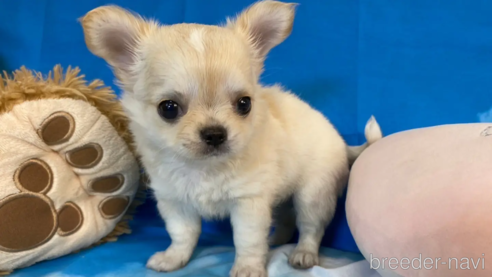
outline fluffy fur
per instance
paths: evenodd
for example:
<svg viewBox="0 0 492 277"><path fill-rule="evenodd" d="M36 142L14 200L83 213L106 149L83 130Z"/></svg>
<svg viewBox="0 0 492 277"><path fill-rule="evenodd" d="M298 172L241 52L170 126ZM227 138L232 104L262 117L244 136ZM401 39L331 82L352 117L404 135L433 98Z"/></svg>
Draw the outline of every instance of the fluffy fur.
<svg viewBox="0 0 492 277"><path fill-rule="evenodd" d="M86 80L84 79L85 75L81 75L79 68L69 68L64 72L60 65L56 65L46 78L39 72L34 72L23 67L15 71L10 76L7 72L3 72L3 80L0 75L0 114L8 112L15 106L26 101L35 101L41 99L53 99L68 98L85 101L98 108L101 113L105 115L117 131L120 136L129 144L134 153L133 139L128 129L128 119L125 114L122 107L113 91L100 80L95 80L88 84Z"/></svg>
<svg viewBox="0 0 492 277"><path fill-rule="evenodd" d="M185 24L163 26L115 6L102 6L91 11L81 19L87 46L94 54L106 60L112 67L124 92L122 103L131 121L130 127L135 137L137 149L150 178L160 212L173 242L166 251L156 253L148 262L148 267L160 271L171 271L182 267L188 262L199 238L201 217L210 218L231 216L237 257L230 276L266 276L266 257L268 250L268 236L274 209L278 212L276 232L271 239L271 243L282 243L289 239L295 226L292 222L294 209L301 239L288 260L293 267L308 268L318 263L318 250L325 228L333 217L337 200L347 181L350 163L368 144L347 151L346 143L326 118L294 95L278 86L263 87L258 81L266 54L288 36L292 29L296 5L272 1L261 1L248 8L224 26ZM227 141L217 149L211 149L200 137L200 131L207 127L219 125L227 130ZM158 106L164 100L173 100L180 105L180 118L170 122L158 116ZM246 116L239 115L235 107L239 97L251 97L252 111ZM370 143L382 137L377 124L373 118L369 123L366 135Z"/></svg>

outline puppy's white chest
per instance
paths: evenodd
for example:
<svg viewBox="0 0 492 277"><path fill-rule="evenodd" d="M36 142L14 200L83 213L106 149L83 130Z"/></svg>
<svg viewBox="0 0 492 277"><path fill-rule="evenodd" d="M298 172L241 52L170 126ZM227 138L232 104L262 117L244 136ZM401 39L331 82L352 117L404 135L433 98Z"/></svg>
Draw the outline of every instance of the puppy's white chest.
<svg viewBox="0 0 492 277"><path fill-rule="evenodd" d="M223 217L228 215L231 204L239 193L237 189L238 182L229 176L221 173L211 174L201 171L184 168L161 171L159 182L153 182L152 186L158 200L166 200L179 201L188 206L192 206L204 217Z"/></svg>

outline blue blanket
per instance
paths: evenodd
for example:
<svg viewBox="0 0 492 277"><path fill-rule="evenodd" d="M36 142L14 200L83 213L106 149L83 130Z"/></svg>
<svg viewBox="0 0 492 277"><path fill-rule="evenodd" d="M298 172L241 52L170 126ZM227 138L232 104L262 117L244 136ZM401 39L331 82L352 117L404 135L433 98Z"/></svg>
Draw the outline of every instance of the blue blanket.
<svg viewBox="0 0 492 277"><path fill-rule="evenodd" d="M133 235L123 236L115 243L109 243L81 252L50 261L40 263L32 267L16 271L13 277L30 277L34 276L47 277L131 277L138 276L201 277L227 276L234 261L234 249L232 245L232 237L228 235L218 235L216 230L207 227L189 264L183 269L170 273L159 273L146 269L145 265L148 258L155 252L164 250L170 243L161 220L152 219L140 214L137 220L133 222ZM307 270L296 270L289 266L287 261L288 255L296 245L290 244L272 250L269 258L268 269L270 277L304 276L309 277L321 276L344 277L380 277L377 273L369 268L369 264L360 254L347 252L323 247L320 252L322 256L320 262L322 266Z"/></svg>
<svg viewBox="0 0 492 277"><path fill-rule="evenodd" d="M209 224L205 228L197 248L189 264L183 269L170 273L158 273L145 268L146 260L155 252L164 250L170 243L169 237L166 233L162 221L148 214L141 214L147 209L152 212L153 208L147 203L148 207L141 209L136 219L132 224L133 233L131 235L123 236L115 243L109 243L74 254L57 259L40 263L28 268L16 271L12 277L30 277L34 276L51 277L126 277L143 276L198 277L228 276L230 270L234 261L234 251L231 234L221 234ZM369 269L368 262L359 254L322 247L321 252L321 266L305 271L295 270L288 265L288 255L295 246L292 244L273 249L270 254L268 269L270 277L291 276L318 276L363 277L380 276L374 271Z"/></svg>

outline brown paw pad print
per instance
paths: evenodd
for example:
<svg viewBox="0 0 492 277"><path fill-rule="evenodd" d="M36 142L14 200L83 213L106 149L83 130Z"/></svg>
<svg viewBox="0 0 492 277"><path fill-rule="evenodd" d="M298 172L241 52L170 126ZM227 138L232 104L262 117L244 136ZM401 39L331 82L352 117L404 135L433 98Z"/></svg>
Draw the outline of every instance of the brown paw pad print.
<svg viewBox="0 0 492 277"><path fill-rule="evenodd" d="M60 236L69 236L77 232L84 223L84 216L80 207L75 203L70 201L65 203L57 210L53 202L47 195L53 188L55 179L54 172L46 162L40 159L34 158L23 162L14 173L13 180L20 192L0 200L0 250L8 252L15 252L24 251L35 248L47 242L56 234ZM42 124L37 133L47 146L53 146L68 142L75 132L75 122L72 116L64 112L57 112L48 117ZM65 160L71 167L84 169L96 167L103 157L103 149L98 143L90 143L71 150L65 154ZM129 204L129 198L120 196L107 196L97 205L103 219L113 219L123 214ZM113 193L123 186L125 179L120 173L108 176L99 177L90 181L88 185L90 192L103 193Z"/></svg>

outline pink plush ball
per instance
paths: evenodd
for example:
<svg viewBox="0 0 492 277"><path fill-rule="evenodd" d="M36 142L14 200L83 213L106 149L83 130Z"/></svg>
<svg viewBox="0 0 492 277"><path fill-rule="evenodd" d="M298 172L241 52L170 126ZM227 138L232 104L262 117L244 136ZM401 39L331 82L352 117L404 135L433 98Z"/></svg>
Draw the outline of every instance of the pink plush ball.
<svg viewBox="0 0 492 277"><path fill-rule="evenodd" d="M450 277L459 276L492 276L492 124L480 124L447 125L413 130L390 135L370 146L359 158L353 166L349 184L346 207L349 226L360 249L373 268L378 270L383 276L417 276L421 277L440 276Z"/></svg>

